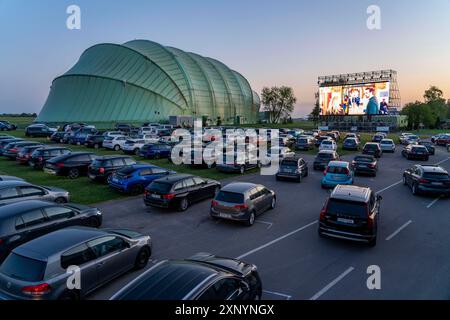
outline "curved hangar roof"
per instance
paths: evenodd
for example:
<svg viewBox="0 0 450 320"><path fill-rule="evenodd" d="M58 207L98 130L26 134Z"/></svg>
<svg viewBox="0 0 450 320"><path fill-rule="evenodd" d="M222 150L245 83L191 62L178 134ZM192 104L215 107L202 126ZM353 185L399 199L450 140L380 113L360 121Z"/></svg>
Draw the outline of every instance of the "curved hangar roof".
<svg viewBox="0 0 450 320"><path fill-rule="evenodd" d="M238 117L242 123L256 123L260 104L259 97L251 88L248 82L242 75L216 60L144 40L134 40L121 45L113 44L100 44L87 49L82 55L76 65L63 75L54 80L47 100L37 120L44 122L66 122L79 121L100 123L105 122L137 122L167 120L169 116L180 115L207 116L214 122L219 116L224 123L233 123Z"/></svg>

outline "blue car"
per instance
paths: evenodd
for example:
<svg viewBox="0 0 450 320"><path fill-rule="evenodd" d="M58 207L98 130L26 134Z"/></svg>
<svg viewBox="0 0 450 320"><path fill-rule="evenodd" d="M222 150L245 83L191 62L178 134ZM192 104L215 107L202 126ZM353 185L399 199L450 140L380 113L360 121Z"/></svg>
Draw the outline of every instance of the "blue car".
<svg viewBox="0 0 450 320"><path fill-rule="evenodd" d="M353 185L353 179L354 175L353 171L350 166L350 163L342 161L331 161L324 172L324 176L321 182L322 188L333 188L339 185Z"/></svg>
<svg viewBox="0 0 450 320"><path fill-rule="evenodd" d="M88 137L90 135L96 134L98 132L95 128L91 127L86 127L80 129L72 135L69 139L69 143L75 145L83 145L85 144Z"/></svg>
<svg viewBox="0 0 450 320"><path fill-rule="evenodd" d="M169 144L157 143L155 144L147 144L143 146L142 147L139 154L142 157L149 159L153 159L167 158L171 157L171 154L172 148Z"/></svg>
<svg viewBox="0 0 450 320"><path fill-rule="evenodd" d="M120 192L134 195L138 195L143 193L145 189L153 180L158 179L171 174L175 174L177 172L166 169L152 165L144 164L137 164L135 165L129 166L117 171L108 179L108 183L110 187Z"/></svg>

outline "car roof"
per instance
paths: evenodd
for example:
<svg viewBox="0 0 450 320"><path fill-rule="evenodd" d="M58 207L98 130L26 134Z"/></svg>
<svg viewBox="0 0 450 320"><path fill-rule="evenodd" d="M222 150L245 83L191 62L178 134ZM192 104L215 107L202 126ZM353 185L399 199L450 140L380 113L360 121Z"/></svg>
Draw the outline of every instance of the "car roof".
<svg viewBox="0 0 450 320"><path fill-rule="evenodd" d="M427 165L419 165L419 167L421 167L425 173L449 173L445 169L439 166Z"/></svg>
<svg viewBox="0 0 450 320"><path fill-rule="evenodd" d="M365 203L369 201L370 193L370 188L354 186L352 185L337 185L331 194L330 198L335 199L349 201L363 202Z"/></svg>
<svg viewBox="0 0 450 320"><path fill-rule="evenodd" d="M135 164L127 167L130 167L134 169L140 169L157 168L161 168L161 167L154 165L138 163L139 164Z"/></svg>
<svg viewBox="0 0 450 320"><path fill-rule="evenodd" d="M121 158L119 159L127 158L131 158L130 156L122 155L105 155L103 156L97 157L96 160L100 161L105 160L109 160L116 159Z"/></svg>
<svg viewBox="0 0 450 320"><path fill-rule="evenodd" d="M240 193L245 193L245 192L254 188L259 185L252 183L241 182L237 182L235 183L231 183L222 188L221 191L231 192Z"/></svg>
<svg viewBox="0 0 450 320"><path fill-rule="evenodd" d="M0 207L0 218L4 218L14 216L19 214L23 212L26 212L30 210L38 209L54 205L54 203L45 201L35 200L24 200L26 201L22 201L4 205Z"/></svg>
<svg viewBox="0 0 450 320"><path fill-rule="evenodd" d="M92 228L80 227L71 227L58 230L30 241L20 246L13 250L16 253L20 255L29 256L46 259L46 258L72 247L102 236L110 235L110 233L102 230Z"/></svg>
<svg viewBox="0 0 450 320"><path fill-rule="evenodd" d="M44 151L53 150L58 150L62 149L66 150L70 150L69 148L61 146L62 147L52 146L43 146L45 147L41 147L40 150Z"/></svg>
<svg viewBox="0 0 450 320"><path fill-rule="evenodd" d="M33 185L25 181L15 180L7 180L5 181L0 181L0 189L11 187L24 186L29 186Z"/></svg>
<svg viewBox="0 0 450 320"><path fill-rule="evenodd" d="M322 150L318 152L318 154L322 154L320 153L325 154L326 153L333 154L336 152L332 150Z"/></svg>
<svg viewBox="0 0 450 320"><path fill-rule="evenodd" d="M344 161L333 161L329 162L328 166L331 167L331 166L336 167L348 167L349 165L349 163Z"/></svg>
<svg viewBox="0 0 450 320"><path fill-rule="evenodd" d="M195 176L194 175L186 174L172 174L174 175L169 175L169 176L157 179L156 181L160 182L164 182L173 183L187 178L191 178Z"/></svg>

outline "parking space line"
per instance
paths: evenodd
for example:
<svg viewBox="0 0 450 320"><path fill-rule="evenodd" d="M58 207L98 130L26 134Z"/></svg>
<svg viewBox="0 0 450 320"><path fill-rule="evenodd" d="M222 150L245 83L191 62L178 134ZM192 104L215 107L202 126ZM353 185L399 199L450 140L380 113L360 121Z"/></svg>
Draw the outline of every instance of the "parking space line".
<svg viewBox="0 0 450 320"><path fill-rule="evenodd" d="M350 267L344 272L334 280L318 292L312 297L311 296L310 300L316 300L320 298L321 296L327 292L334 286L343 279L350 273L354 270L354 267Z"/></svg>
<svg viewBox="0 0 450 320"><path fill-rule="evenodd" d="M265 221L259 220L255 220L255 223L258 223L268 225L267 229L270 229L273 225L273 223Z"/></svg>
<svg viewBox="0 0 450 320"><path fill-rule="evenodd" d="M396 231L386 238L386 241L390 241L393 238L398 234L410 224L412 223L412 220L410 220L407 222L399 228Z"/></svg>
<svg viewBox="0 0 450 320"><path fill-rule="evenodd" d="M250 255L268 247L278 242L310 227L318 223L318 221L315 221L295 230L278 238L271 241L261 246L239 256L236 259L240 260Z"/></svg>
<svg viewBox="0 0 450 320"><path fill-rule="evenodd" d="M436 165L440 165L450 160L450 157L448 157L448 158L441 161L437 163L436 164Z"/></svg>
<svg viewBox="0 0 450 320"><path fill-rule="evenodd" d="M431 203L427 205L427 209L429 209L441 199L441 197L439 197L437 198L431 202Z"/></svg>
<svg viewBox="0 0 450 320"><path fill-rule="evenodd" d="M379 194L388 190L404 182L402 181L404 180L401 180L385 188L378 191L377 194Z"/></svg>
<svg viewBox="0 0 450 320"><path fill-rule="evenodd" d="M269 291L265 290L263 290L263 293L266 293L272 295L280 296L286 298L286 300L291 300L292 296L276 292Z"/></svg>

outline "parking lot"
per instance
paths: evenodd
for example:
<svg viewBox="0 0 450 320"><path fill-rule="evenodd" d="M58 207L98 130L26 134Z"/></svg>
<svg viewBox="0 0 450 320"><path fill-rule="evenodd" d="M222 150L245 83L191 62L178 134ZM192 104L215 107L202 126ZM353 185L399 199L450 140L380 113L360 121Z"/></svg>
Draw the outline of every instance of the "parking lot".
<svg viewBox="0 0 450 320"><path fill-rule="evenodd" d="M303 155L309 164L310 174L299 184L295 182L277 182L274 176L262 176L258 174L251 174L221 181L223 185L236 180L263 184L277 193L277 207L257 218L255 225L249 228L237 223L212 220L209 216L209 201L195 204L185 212L168 211L145 207L141 196L98 204L104 215L104 227L129 228L152 236L154 245L152 260L147 268L158 261L169 258L185 258L198 252L208 252L223 256L239 258L257 265L263 282L265 299L450 299L450 288L447 283L450 278L450 233L450 210L449 199L412 195L410 191L401 181L403 171L417 162L404 159L399 149L393 154L384 154L379 163L378 177L356 177L355 185L368 186L383 196L377 246L373 248L351 242L319 238L317 231L317 223L320 210L330 191L321 189L320 182L322 171L312 171L313 155ZM89 299L107 299L140 273L133 272L117 279L91 295ZM366 284L368 278L367 267L377 265L381 270L381 290L369 290ZM443 148L437 148L435 156L430 157L429 164L439 164L450 171L450 156ZM350 162L354 156L346 155L342 159Z"/></svg>

